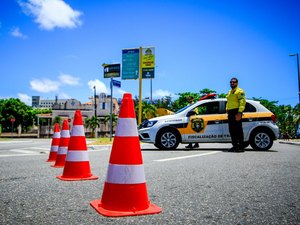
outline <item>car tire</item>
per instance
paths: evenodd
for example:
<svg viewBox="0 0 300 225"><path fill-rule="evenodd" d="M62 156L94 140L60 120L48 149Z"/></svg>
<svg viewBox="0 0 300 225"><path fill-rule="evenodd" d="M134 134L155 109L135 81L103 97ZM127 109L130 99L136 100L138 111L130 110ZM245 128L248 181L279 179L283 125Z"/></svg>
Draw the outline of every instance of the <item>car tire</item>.
<svg viewBox="0 0 300 225"><path fill-rule="evenodd" d="M160 131L157 135L155 146L159 148L159 149L166 150L175 150L178 146L180 141L179 140L179 136L176 130L167 129L163 129L165 130Z"/></svg>
<svg viewBox="0 0 300 225"><path fill-rule="evenodd" d="M270 149L272 147L273 143L273 138L270 133L270 132L264 129L261 129L254 131L250 138L250 143L251 147L255 150L266 151Z"/></svg>

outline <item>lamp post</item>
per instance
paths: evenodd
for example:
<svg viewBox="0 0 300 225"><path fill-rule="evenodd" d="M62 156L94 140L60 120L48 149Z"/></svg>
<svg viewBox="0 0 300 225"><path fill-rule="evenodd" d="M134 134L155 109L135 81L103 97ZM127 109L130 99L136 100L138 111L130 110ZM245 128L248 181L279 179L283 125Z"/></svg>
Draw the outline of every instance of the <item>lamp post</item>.
<svg viewBox="0 0 300 225"><path fill-rule="evenodd" d="M96 114L97 109L96 98L96 86L92 87L94 88L94 116L97 117L97 112Z"/></svg>
<svg viewBox="0 0 300 225"><path fill-rule="evenodd" d="M299 57L298 53L294 53L296 54L291 54L288 56L296 56L297 58L297 64L298 78L298 88L299 102L300 104L300 77L299 62Z"/></svg>

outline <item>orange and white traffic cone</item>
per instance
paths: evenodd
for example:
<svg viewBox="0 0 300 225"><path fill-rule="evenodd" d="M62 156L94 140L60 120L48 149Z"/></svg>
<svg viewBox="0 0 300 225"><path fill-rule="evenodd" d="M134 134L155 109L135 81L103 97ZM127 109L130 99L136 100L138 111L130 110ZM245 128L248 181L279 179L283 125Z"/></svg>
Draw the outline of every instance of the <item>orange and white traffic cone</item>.
<svg viewBox="0 0 300 225"><path fill-rule="evenodd" d="M98 200L98 199L91 201L91 206L99 213L105 216L117 217L124 216L132 216L161 213L162 209L161 208L151 203L148 198L143 162L137 128L136 118L134 109L134 105L131 93L125 93L123 97L115 135L110 158L104 189L102 195L102 199Z"/></svg>
<svg viewBox="0 0 300 225"><path fill-rule="evenodd" d="M60 141L59 146L55 163L52 167L59 168L64 167L67 153L68 149L69 142L70 138L70 133L69 129L68 120L65 119L63 122L61 133Z"/></svg>
<svg viewBox="0 0 300 225"><path fill-rule="evenodd" d="M94 180L99 178L96 176L92 175L90 167L86 141L83 124L81 110L76 110L73 123L68 149L63 174L56 177L62 180L68 181L89 180Z"/></svg>
<svg viewBox="0 0 300 225"><path fill-rule="evenodd" d="M59 124L57 123L54 124L54 129L52 139L51 147L48 160L45 162L55 162L56 160L58 150L60 141L60 131Z"/></svg>

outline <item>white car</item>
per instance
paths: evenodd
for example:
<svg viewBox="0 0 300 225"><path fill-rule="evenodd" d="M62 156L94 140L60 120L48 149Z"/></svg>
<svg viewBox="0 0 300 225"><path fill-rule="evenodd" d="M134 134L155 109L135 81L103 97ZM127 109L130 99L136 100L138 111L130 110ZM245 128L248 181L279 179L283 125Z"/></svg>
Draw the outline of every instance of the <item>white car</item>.
<svg viewBox="0 0 300 225"><path fill-rule="evenodd" d="M176 149L180 143L230 143L231 139L228 127L228 120L226 112L227 99L209 99L207 100L202 100L181 109L174 114L154 118L144 121L139 127L139 137L142 142L154 144L158 149ZM250 144L253 149L258 150L268 150L272 147L273 143L279 136L279 129L276 123L276 118L274 114L257 101L247 100L245 110L243 114L242 123L243 125L245 148ZM195 111L199 113L196 115Z"/></svg>

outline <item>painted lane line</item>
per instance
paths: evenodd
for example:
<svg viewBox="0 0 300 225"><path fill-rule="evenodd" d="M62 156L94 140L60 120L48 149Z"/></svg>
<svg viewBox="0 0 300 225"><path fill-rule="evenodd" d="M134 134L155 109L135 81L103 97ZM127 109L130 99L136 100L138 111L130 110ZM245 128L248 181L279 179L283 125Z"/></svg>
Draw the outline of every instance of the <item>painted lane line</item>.
<svg viewBox="0 0 300 225"><path fill-rule="evenodd" d="M26 156L31 156L44 155L42 154L15 154L13 155L0 155L0 158L5 157L11 157Z"/></svg>
<svg viewBox="0 0 300 225"><path fill-rule="evenodd" d="M155 160L153 161L162 162L176 160L184 159L189 158L204 156L218 153L221 151L212 151L214 152L200 153L202 154L191 155L178 157L170 158Z"/></svg>
<svg viewBox="0 0 300 225"><path fill-rule="evenodd" d="M14 152L28 154L37 154L37 152L35 151L24 150L18 149L13 149L8 151Z"/></svg>

